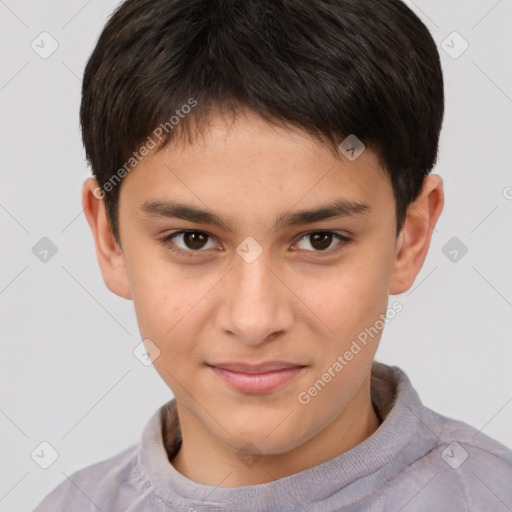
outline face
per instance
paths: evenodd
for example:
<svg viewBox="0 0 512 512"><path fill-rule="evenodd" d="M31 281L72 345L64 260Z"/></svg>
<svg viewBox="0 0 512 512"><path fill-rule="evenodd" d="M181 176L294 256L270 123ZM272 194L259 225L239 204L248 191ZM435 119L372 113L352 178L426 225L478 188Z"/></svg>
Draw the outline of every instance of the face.
<svg viewBox="0 0 512 512"><path fill-rule="evenodd" d="M231 124L214 117L209 130L193 144L176 144L144 158L122 183L119 207L119 228L126 274L142 337L151 353L150 340L161 352L152 364L176 396L181 420L200 426L214 441L237 450L251 442L261 453L278 454L292 450L341 419L348 406L358 400L370 370L381 332L362 341L364 331L381 324L387 309L396 250L395 205L391 185L373 152L368 148L353 162L301 131L271 126L254 114L246 113ZM336 213L329 210L335 204L341 205Z"/></svg>

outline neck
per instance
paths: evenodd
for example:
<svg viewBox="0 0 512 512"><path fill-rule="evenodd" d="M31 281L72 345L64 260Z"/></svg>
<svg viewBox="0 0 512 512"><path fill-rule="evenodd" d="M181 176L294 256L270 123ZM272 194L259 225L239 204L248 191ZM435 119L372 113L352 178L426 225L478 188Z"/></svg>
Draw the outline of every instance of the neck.
<svg viewBox="0 0 512 512"><path fill-rule="evenodd" d="M254 485L265 483L291 475L320 464L349 450L364 441L378 429L380 422L371 402L370 375L341 414L323 430L312 438L288 452L275 455L261 455L254 465L242 463L237 452L215 438L185 410L177 404L183 440L179 451L171 462L177 471L197 483L222 487L236 487Z"/></svg>

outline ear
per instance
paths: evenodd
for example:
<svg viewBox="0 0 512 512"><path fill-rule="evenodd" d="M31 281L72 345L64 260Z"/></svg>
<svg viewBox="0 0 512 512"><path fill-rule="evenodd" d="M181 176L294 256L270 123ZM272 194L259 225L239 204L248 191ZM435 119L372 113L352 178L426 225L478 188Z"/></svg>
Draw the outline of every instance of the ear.
<svg viewBox="0 0 512 512"><path fill-rule="evenodd" d="M414 202L409 205L405 222L397 241L395 263L390 288L390 295L403 293L410 288L422 267L428 251L433 230L442 211L444 203L443 179L435 173L424 178L421 193Z"/></svg>
<svg viewBox="0 0 512 512"><path fill-rule="evenodd" d="M116 242L112 232L111 227L106 215L105 203L103 197L104 193L99 186L98 182L93 178L89 178L83 183L82 190L82 205L89 225L93 234L98 262L101 270L103 279L109 290L117 295L126 299L131 299L131 295L128 283L125 258L122 250Z"/></svg>

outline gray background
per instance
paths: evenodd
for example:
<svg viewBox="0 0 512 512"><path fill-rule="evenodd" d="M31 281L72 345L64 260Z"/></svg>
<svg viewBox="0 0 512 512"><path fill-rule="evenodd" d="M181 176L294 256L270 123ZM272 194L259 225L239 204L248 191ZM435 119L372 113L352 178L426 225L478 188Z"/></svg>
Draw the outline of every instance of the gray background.
<svg viewBox="0 0 512 512"><path fill-rule="evenodd" d="M80 205L81 182L89 175L77 123L83 67L107 18L118 1L80 0L23 1L0 0L1 45L0 92L2 122L0 216L1 229L0 294L1 321L0 452L0 511L28 511L71 472L111 456L137 441L149 416L173 395L152 367L143 366L131 353L140 341L132 303L114 295L104 286L94 253L93 240ZM421 273L410 291L389 300L399 300L405 308L385 329L376 359L405 369L425 404L438 412L465 421L512 448L512 333L512 184L511 161L512 119L511 0L416 0L408 3L431 31L439 47L445 76L446 114L441 138L439 163L433 171L445 178L446 204ZM30 456L46 440L60 455L48 469L42 469ZM51 240L58 252L42 261L31 251L43 236ZM39 35L45 30L59 43L56 52L44 59L30 46L34 40L39 52L51 50L51 40ZM460 55L464 42L451 32L457 31L470 46ZM449 241L455 236L456 262ZM461 243L468 249L462 257Z"/></svg>

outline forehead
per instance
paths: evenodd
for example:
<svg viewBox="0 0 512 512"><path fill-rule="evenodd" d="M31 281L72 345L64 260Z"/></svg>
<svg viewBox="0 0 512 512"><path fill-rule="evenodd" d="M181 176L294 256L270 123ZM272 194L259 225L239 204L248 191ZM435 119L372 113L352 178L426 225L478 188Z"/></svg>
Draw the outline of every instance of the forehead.
<svg viewBox="0 0 512 512"><path fill-rule="evenodd" d="M299 209L344 199L353 203L378 206L393 199L389 178L371 148L365 148L356 159L347 158L354 153L334 152L332 146L295 127L270 124L257 115L249 112L227 121L223 116L211 117L208 125L190 143L180 139L171 142L160 151L152 151L126 176L121 201L140 208L149 201L170 199L200 206L238 216L244 213L263 216L267 210L273 214L293 207Z"/></svg>

